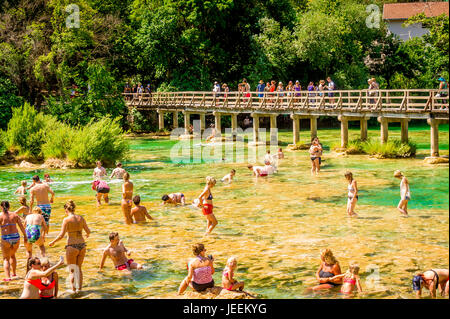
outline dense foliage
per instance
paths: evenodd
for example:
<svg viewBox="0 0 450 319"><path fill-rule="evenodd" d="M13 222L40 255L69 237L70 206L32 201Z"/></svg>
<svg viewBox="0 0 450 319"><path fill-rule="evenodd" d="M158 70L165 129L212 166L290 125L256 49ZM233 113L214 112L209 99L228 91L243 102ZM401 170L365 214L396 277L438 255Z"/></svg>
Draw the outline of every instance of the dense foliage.
<svg viewBox="0 0 450 319"><path fill-rule="evenodd" d="M5 133L0 130L0 157L6 149L17 156L31 160L38 160L52 158L56 158L70 161L80 165L92 165L99 159L107 165L111 165L116 161L126 158L129 148L129 144L125 137L118 118L114 119L106 117L97 120L93 118L86 126L72 126L59 121L53 116L37 112L30 104L26 103L21 107L14 108L12 117L8 124L8 129Z"/></svg>
<svg viewBox="0 0 450 319"><path fill-rule="evenodd" d="M417 145L411 140L406 143L402 143L399 139L389 139L387 143L383 143L378 139L370 138L364 142L360 138L349 141L345 151L348 154L367 154L381 158L401 158L414 157L417 149ZM332 145L332 149L340 149L340 144Z"/></svg>
<svg viewBox="0 0 450 319"><path fill-rule="evenodd" d="M238 84L245 76L254 90L259 79L280 81L299 80L302 85L331 76L339 88L367 88L367 77L376 76L382 88L434 88L438 86L437 77L448 78L448 16L429 18L422 16L412 17L408 23L420 22L431 30L429 35L403 42L388 34L386 24L381 18L379 28L368 28L365 22L371 12L366 11L367 5L375 3L382 10L383 4L392 0L179 0L1 0L0 6L0 128L4 128L11 115L10 108L21 104L20 96L40 110L72 125L85 125L92 119L99 119L104 116L121 117L123 126L126 109L120 95L124 84L150 84L153 90L210 90L213 81L226 82L232 90L236 90ZM72 27L66 23L74 20L73 4L79 9L79 27Z"/></svg>

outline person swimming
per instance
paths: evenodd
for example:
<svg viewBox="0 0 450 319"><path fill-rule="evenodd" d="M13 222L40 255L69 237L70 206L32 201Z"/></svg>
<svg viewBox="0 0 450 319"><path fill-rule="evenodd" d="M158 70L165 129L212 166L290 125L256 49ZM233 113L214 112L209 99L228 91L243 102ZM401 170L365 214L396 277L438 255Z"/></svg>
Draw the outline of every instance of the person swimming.
<svg viewBox="0 0 450 319"><path fill-rule="evenodd" d="M350 217L357 216L358 216L355 212L354 210L358 199L358 191L357 184L356 180L353 179L353 174L349 171L347 171L344 175L348 182L348 193L347 208L347 212Z"/></svg>
<svg viewBox="0 0 450 319"><path fill-rule="evenodd" d="M222 182L229 184L232 182L236 172L235 169L232 169L229 174L226 175L221 179L221 183Z"/></svg>
<svg viewBox="0 0 450 319"><path fill-rule="evenodd" d="M47 173L45 174L44 175L44 182L48 184L53 182L53 180L51 179L49 174Z"/></svg>
<svg viewBox="0 0 450 319"><path fill-rule="evenodd" d="M107 257L110 257L113 262L116 269L121 271L125 270L129 272L132 269L141 269L144 267L137 263L132 259L126 258L131 256L131 252L126 249L122 241L121 241L117 232L111 232L109 235L110 244L105 248L103 253L102 258L99 269L101 271L103 268Z"/></svg>
<svg viewBox="0 0 450 319"><path fill-rule="evenodd" d="M173 205L181 204L183 207L185 204L185 195L182 193L173 193L169 194L166 194L162 196L163 205L168 204L175 204Z"/></svg>
<svg viewBox="0 0 450 319"><path fill-rule="evenodd" d="M139 195L137 195L133 197L133 201L135 205L135 207L131 209L130 215L133 220L134 223L145 222L147 217L150 221L154 219L149 215L145 206L141 205L140 204L141 199Z"/></svg>
<svg viewBox="0 0 450 319"><path fill-rule="evenodd" d="M110 174L110 179L113 179L114 177L119 179L123 179L123 177L126 172L126 170L122 168L122 163L118 162L115 169L113 170L111 176Z"/></svg>
<svg viewBox="0 0 450 319"><path fill-rule="evenodd" d="M227 261L226 266L223 271L222 274L222 287L227 290L231 291L236 290L240 290L241 292L244 288L244 282L238 282L238 281L234 279L234 271L236 270L237 266L237 262L236 257L230 257Z"/></svg>
<svg viewBox="0 0 450 319"><path fill-rule="evenodd" d="M265 167L261 166L254 166L250 164L247 166L249 170L252 170L253 174L253 176L261 177L265 177L269 175Z"/></svg>
<svg viewBox="0 0 450 319"><path fill-rule="evenodd" d="M400 186L400 192L401 198L397 207L401 214L403 214L405 217L408 216L407 205L408 207L408 202L411 198L410 192L410 188L408 180L399 169L394 172L394 177L401 179Z"/></svg>
<svg viewBox="0 0 450 319"><path fill-rule="evenodd" d="M21 181L21 186L17 188L14 194L17 195L17 194L19 195L23 195L27 194L27 182L25 181Z"/></svg>

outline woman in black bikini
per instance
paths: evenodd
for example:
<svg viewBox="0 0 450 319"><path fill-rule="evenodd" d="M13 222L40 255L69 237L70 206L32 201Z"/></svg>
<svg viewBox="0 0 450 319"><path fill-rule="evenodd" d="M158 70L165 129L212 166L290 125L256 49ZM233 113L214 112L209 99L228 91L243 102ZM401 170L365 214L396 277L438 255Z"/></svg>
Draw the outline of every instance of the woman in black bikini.
<svg viewBox="0 0 450 319"><path fill-rule="evenodd" d="M436 291L439 290L442 296L448 293L449 271L448 269L431 269L418 274L413 277L412 283L413 289L416 293L416 297L420 298L422 294L422 288L424 287L428 289L432 298L436 298Z"/></svg>
<svg viewBox="0 0 450 319"><path fill-rule="evenodd" d="M65 211L68 216L63 220L60 234L49 244L50 248L56 242L63 238L67 231L68 237L67 245L65 246L66 250L66 256L67 264L71 270L69 277L69 281L71 282L73 291L77 292L81 291L83 278L81 267L86 253L86 244L82 234L83 229L86 233L86 238L89 238L90 231L83 217L75 214L75 203L70 199L64 206Z"/></svg>
<svg viewBox="0 0 450 319"><path fill-rule="evenodd" d="M320 266L316 273L316 277L319 283L320 284L309 289L313 290L328 289L338 286L342 284L342 277L331 279L333 277L341 274L341 270L338 262L330 249L325 249L321 254L321 259L322 261Z"/></svg>

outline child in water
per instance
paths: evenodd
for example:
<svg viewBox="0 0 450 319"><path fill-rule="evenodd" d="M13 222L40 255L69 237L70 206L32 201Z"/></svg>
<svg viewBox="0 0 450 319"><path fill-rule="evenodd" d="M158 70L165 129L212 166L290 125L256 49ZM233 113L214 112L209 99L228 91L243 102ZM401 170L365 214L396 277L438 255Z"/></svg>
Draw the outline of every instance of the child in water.
<svg viewBox="0 0 450 319"><path fill-rule="evenodd" d="M239 282L233 278L234 276L234 271L236 270L237 266L237 261L235 257L230 257L227 262L226 266L223 271L222 276L222 287L227 290L232 291L234 290L238 290L242 291L244 287L244 282Z"/></svg>
<svg viewBox="0 0 450 319"><path fill-rule="evenodd" d="M30 209L28 205L27 206L27 201L25 196L21 196L19 199L19 203L21 204L21 207L16 210L15 212L22 220L22 218L25 219L27 215L31 214L30 213ZM21 213L22 215L22 216L20 215Z"/></svg>
<svg viewBox="0 0 450 319"><path fill-rule="evenodd" d="M232 182L233 178L234 177L236 172L235 169L232 169L229 174L225 175L221 180L223 182L229 184Z"/></svg>
<svg viewBox="0 0 450 319"><path fill-rule="evenodd" d="M168 195L166 194L162 196L163 205L168 204L175 204L173 205L181 204L183 207L185 204L185 195L182 193L172 193Z"/></svg>
<svg viewBox="0 0 450 319"><path fill-rule="evenodd" d="M284 159L284 154L281 147L280 149L279 147L278 152L277 156L278 154L278 159Z"/></svg>
<svg viewBox="0 0 450 319"><path fill-rule="evenodd" d="M21 186L17 188L17 189L14 194L24 195L28 192L26 192L27 188L26 189L27 183L26 181L21 181Z"/></svg>
<svg viewBox="0 0 450 319"><path fill-rule="evenodd" d="M358 264L353 262L349 264L349 268L346 273L332 277L333 279L337 279L338 278L343 277L343 284L341 288L341 293L348 294L352 293L356 286L358 292L362 292L362 289L359 276L359 272L360 268Z"/></svg>
<svg viewBox="0 0 450 319"><path fill-rule="evenodd" d="M145 206L141 205L140 204L141 199L139 195L137 195L133 197L133 202L135 205L135 207L131 209L131 218L133 219L133 223L144 222L145 222L147 217L150 221L154 219L149 215Z"/></svg>

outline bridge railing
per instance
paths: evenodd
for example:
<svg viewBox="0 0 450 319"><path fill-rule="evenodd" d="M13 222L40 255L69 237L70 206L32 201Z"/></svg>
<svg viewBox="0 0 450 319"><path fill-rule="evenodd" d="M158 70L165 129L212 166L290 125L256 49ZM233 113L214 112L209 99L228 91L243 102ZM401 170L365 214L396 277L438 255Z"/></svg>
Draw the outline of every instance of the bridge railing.
<svg viewBox="0 0 450 319"><path fill-rule="evenodd" d="M218 93L206 91L165 92L145 93L123 93L127 105L145 109L210 109L226 111L247 110L255 111L262 110L272 111L319 110L335 110L351 112L382 112L415 113L428 112L449 114L449 90L427 89L410 89L406 90L347 90L325 91L295 91L273 92L222 92Z"/></svg>

